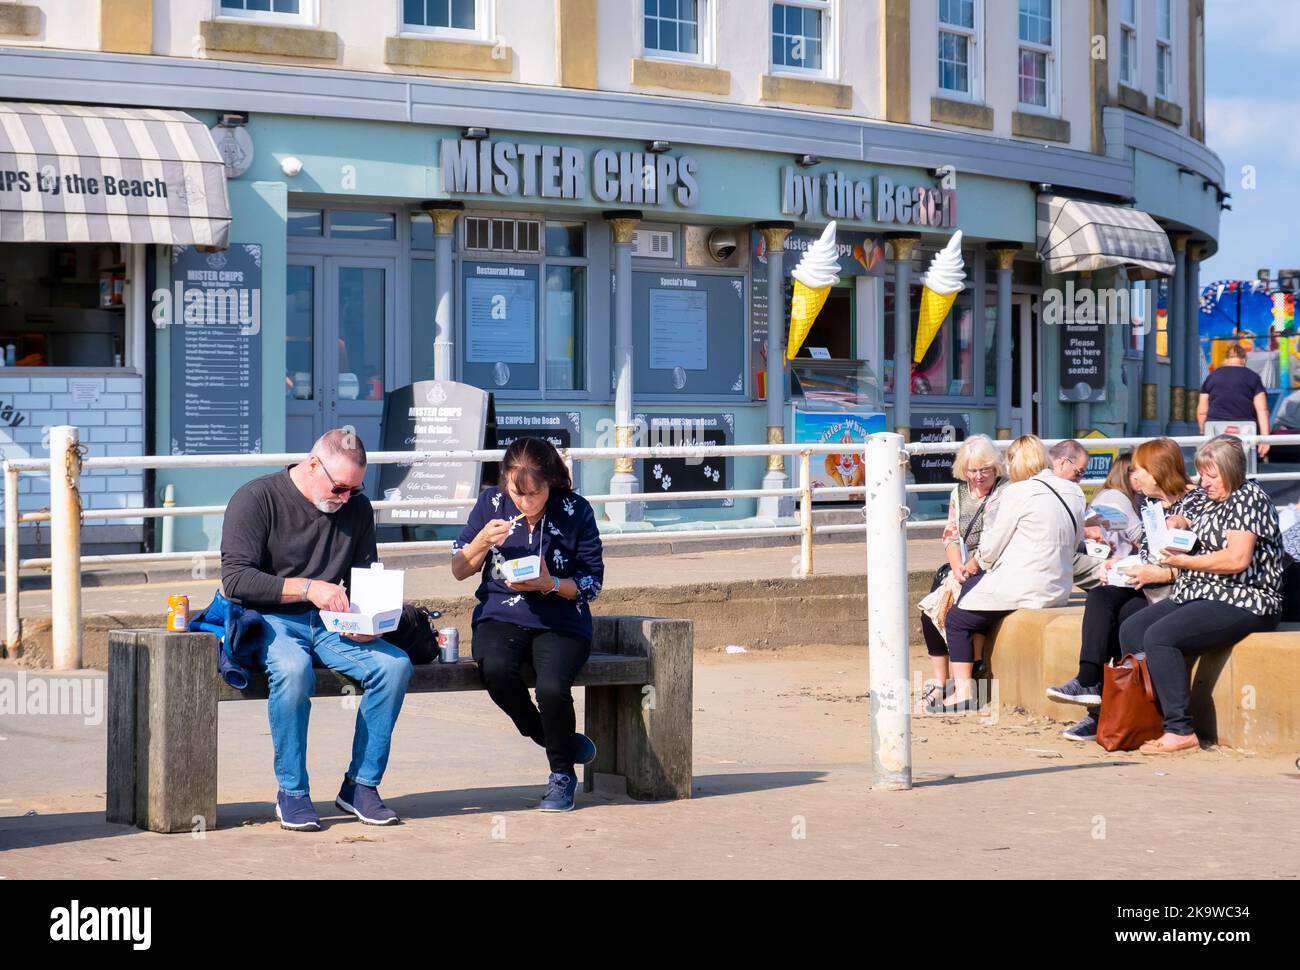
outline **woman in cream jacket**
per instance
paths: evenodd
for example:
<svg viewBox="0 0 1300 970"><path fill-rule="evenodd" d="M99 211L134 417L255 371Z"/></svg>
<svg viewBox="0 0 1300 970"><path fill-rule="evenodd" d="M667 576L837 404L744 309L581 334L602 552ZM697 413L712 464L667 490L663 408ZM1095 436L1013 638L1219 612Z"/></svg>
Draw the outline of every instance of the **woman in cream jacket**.
<svg viewBox="0 0 1300 970"><path fill-rule="evenodd" d="M982 536L975 561L980 569L964 584L961 597L947 614L946 626L955 690L943 703L945 713L969 709L973 695L974 635L987 631L992 624L1006 614L1019 608L1050 608L1066 604L1072 587L1074 553L1079 541L1086 502L1080 486L1054 475L1042 440L1029 434L1014 441L1006 451L1010 482L1000 490L997 512Z"/></svg>

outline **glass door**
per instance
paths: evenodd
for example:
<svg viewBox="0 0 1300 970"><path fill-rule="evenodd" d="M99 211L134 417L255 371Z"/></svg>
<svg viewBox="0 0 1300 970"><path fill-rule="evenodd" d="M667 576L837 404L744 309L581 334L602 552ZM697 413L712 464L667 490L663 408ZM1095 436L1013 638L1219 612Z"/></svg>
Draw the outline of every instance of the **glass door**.
<svg viewBox="0 0 1300 970"><path fill-rule="evenodd" d="M325 405L328 390L323 386L323 369L321 360L324 275L322 257L290 256L287 269L286 318L286 450L290 452L306 452L325 429Z"/></svg>
<svg viewBox="0 0 1300 970"><path fill-rule="evenodd" d="M325 428L354 427L368 450L380 450L383 398L395 369L393 349L396 261L389 258L324 257L327 295L321 355L326 386L332 390L324 406Z"/></svg>

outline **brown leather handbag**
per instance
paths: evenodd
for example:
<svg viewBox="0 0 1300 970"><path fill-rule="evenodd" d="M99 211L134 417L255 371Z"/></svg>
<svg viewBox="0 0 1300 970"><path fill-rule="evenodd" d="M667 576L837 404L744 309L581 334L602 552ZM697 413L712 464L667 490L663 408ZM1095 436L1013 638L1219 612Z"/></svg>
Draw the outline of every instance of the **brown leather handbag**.
<svg viewBox="0 0 1300 970"><path fill-rule="evenodd" d="M1128 654L1117 664L1107 664L1103 669L1102 701L1096 740L1106 751L1135 750L1147 741L1156 739L1164 735L1163 718L1145 658Z"/></svg>

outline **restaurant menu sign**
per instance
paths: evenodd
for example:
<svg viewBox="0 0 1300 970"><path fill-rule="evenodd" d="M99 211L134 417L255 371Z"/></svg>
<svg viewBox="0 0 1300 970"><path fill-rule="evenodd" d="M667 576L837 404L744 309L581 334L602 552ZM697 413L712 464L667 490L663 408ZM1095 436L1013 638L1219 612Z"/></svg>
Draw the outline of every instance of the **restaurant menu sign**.
<svg viewBox="0 0 1300 970"><path fill-rule="evenodd" d="M161 326L170 326L171 378L171 454L180 455L256 453L262 452L262 336L261 323L262 247L258 244L239 244L218 252L202 252L194 247L173 247L171 265L171 290L156 302L153 319Z"/></svg>
<svg viewBox="0 0 1300 970"><path fill-rule="evenodd" d="M463 451L484 449L490 396L482 389L454 381L422 381L392 390L385 396L382 451ZM482 465L474 461L436 461L409 465L387 464L381 467L379 482L380 497L385 500L420 499L466 499L466 504L457 507L390 509L378 511L380 525L464 524L479 494Z"/></svg>

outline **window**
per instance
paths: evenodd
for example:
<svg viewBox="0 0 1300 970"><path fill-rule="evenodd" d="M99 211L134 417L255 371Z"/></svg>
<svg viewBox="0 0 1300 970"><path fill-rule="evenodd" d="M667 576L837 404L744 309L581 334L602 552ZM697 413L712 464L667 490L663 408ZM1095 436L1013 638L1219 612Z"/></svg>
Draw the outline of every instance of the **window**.
<svg viewBox="0 0 1300 970"><path fill-rule="evenodd" d="M939 10L938 59L940 93L980 101L982 78L979 68L980 48L980 35L982 31L982 0L938 0Z"/></svg>
<svg viewBox="0 0 1300 970"><path fill-rule="evenodd" d="M794 0L794 2L773 2L771 6L771 64L773 69L829 75L833 72L830 62L831 17L830 0Z"/></svg>
<svg viewBox="0 0 1300 970"><path fill-rule="evenodd" d="M1137 33L1137 17L1136 0L1121 0L1120 57L1120 83L1135 88L1139 86L1139 75Z"/></svg>
<svg viewBox="0 0 1300 970"><path fill-rule="evenodd" d="M313 10L314 0L218 0L217 15L223 17L237 17L276 22L300 24L313 22Z"/></svg>
<svg viewBox="0 0 1300 970"><path fill-rule="evenodd" d="M465 226L464 244L465 250L505 254L515 253L533 255L541 253L541 225L539 221L494 217L467 217L462 220Z"/></svg>
<svg viewBox="0 0 1300 970"><path fill-rule="evenodd" d="M1019 50L1018 99L1021 107L1055 114L1059 113L1058 90L1059 86L1057 74L1059 63L1056 53L1055 8L1057 0L1019 0Z"/></svg>
<svg viewBox="0 0 1300 970"><path fill-rule="evenodd" d="M1156 77L1156 92L1158 97L1169 100L1174 97L1173 20L1172 0L1157 0L1157 18Z"/></svg>
<svg viewBox="0 0 1300 970"><path fill-rule="evenodd" d="M657 56L701 61L708 60L708 0L644 0L643 29L643 52Z"/></svg>
<svg viewBox="0 0 1300 970"><path fill-rule="evenodd" d="M490 37L491 4L486 0L400 0L402 11L402 31L409 33L421 33L463 38L467 35L480 38Z"/></svg>

